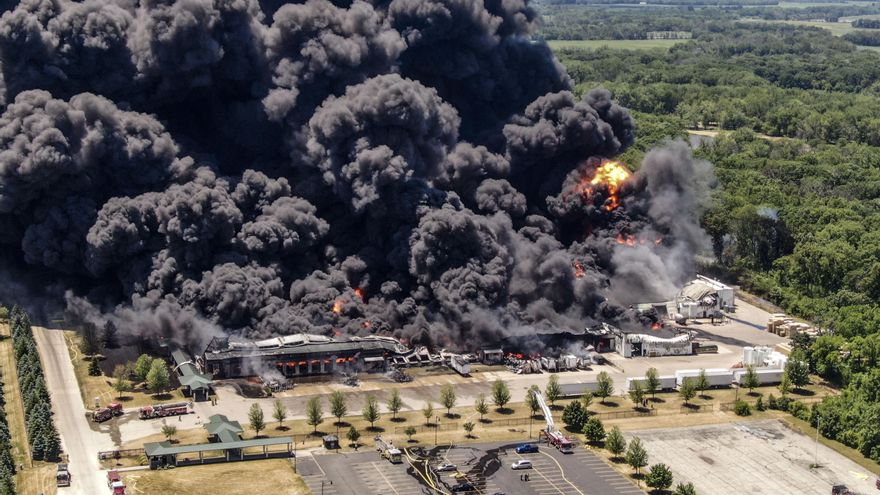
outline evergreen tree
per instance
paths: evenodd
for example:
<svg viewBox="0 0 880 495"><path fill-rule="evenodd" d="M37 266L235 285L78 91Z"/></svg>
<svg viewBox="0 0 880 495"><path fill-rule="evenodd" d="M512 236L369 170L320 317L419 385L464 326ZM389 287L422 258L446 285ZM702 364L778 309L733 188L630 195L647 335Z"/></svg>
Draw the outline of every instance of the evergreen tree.
<svg viewBox="0 0 880 495"><path fill-rule="evenodd" d="M652 465L646 477L646 482L647 486L659 491L664 491L671 487L673 482L673 475L668 466L662 463Z"/></svg>
<svg viewBox="0 0 880 495"><path fill-rule="evenodd" d="M97 358L92 358L89 365L88 372L89 376L100 376L102 373L99 363Z"/></svg>
<svg viewBox="0 0 880 495"><path fill-rule="evenodd" d="M60 458L61 448L60 437L52 424L51 423L44 433L44 452L45 460L50 461L56 461Z"/></svg>
<svg viewBox="0 0 880 495"><path fill-rule="evenodd" d="M583 432L590 443L598 445L606 438L606 434L603 423L597 417L592 417L587 420L583 428Z"/></svg>
<svg viewBox="0 0 880 495"><path fill-rule="evenodd" d="M579 401L572 401L564 408L562 418L563 422L568 426L571 431L582 431L584 424L587 420L587 415Z"/></svg>
<svg viewBox="0 0 880 495"><path fill-rule="evenodd" d="M80 349L86 356L92 356L100 353L103 347L103 342L96 329L92 324L85 324L82 330L81 338Z"/></svg>
<svg viewBox="0 0 880 495"><path fill-rule="evenodd" d="M749 394L752 394L754 389L760 386L760 380L754 366L748 365L746 368L746 372L744 376L744 381L743 385L749 389Z"/></svg>
<svg viewBox="0 0 880 495"><path fill-rule="evenodd" d="M115 349L119 347L118 338L118 331L115 325L112 321L107 321L103 328L102 336L103 340L103 344L104 348L109 349Z"/></svg>

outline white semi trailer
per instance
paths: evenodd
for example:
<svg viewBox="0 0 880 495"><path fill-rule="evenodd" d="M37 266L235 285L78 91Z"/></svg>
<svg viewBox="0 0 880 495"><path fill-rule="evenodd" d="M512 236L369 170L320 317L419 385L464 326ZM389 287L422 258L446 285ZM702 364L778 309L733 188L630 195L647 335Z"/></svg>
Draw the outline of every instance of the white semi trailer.
<svg viewBox="0 0 880 495"><path fill-rule="evenodd" d="M658 376L659 385L657 389L660 390L675 390L677 383L675 375L667 375L665 376ZM647 389L647 381L645 377L628 377L626 380L626 390L632 390L635 383L639 383L643 389Z"/></svg>
<svg viewBox="0 0 880 495"><path fill-rule="evenodd" d="M732 385L734 378L733 371L726 369L705 369L706 376L710 387L728 387ZM685 378L689 378L696 381L702 371L698 369L696 370L678 370L675 374L677 386L681 386Z"/></svg>
<svg viewBox="0 0 880 495"><path fill-rule="evenodd" d="M758 383L761 385L768 385L777 384L781 382L784 370L778 369L757 369L755 371L758 378ZM734 380L738 385L743 386L747 372L746 370L738 370L734 372Z"/></svg>

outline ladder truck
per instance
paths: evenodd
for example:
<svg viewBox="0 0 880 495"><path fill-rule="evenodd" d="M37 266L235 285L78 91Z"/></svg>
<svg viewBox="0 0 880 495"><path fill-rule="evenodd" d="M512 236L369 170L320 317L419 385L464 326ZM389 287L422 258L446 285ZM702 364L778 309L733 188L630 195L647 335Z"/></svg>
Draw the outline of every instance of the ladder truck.
<svg viewBox="0 0 880 495"><path fill-rule="evenodd" d="M380 436L376 436L375 439L377 451L379 451L382 457L388 459L393 464L402 463L402 452L393 445L391 441L387 441Z"/></svg>
<svg viewBox="0 0 880 495"><path fill-rule="evenodd" d="M180 403L163 404L143 406L139 410L139 419L149 419L166 417L178 415L185 415L189 413L190 404L187 402L178 402Z"/></svg>
<svg viewBox="0 0 880 495"><path fill-rule="evenodd" d="M561 431L557 430L549 407L540 391L535 391L534 394L543 412L546 422L546 427L543 433L549 444L555 446L561 453L569 453L573 452L574 445L572 441L566 437Z"/></svg>

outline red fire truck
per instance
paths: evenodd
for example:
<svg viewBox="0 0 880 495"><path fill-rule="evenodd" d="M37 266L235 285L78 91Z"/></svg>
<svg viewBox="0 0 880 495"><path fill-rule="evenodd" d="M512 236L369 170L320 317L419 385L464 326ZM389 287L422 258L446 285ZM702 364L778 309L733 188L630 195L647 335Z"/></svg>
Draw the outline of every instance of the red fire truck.
<svg viewBox="0 0 880 495"><path fill-rule="evenodd" d="M178 402L180 403L161 404L144 406L139 409L139 419L150 419L189 414L189 403L185 402Z"/></svg>
<svg viewBox="0 0 880 495"><path fill-rule="evenodd" d="M110 419L115 416L121 416L123 413L123 409L121 404L117 403L110 403L107 407L101 408L93 411L92 416L93 421L98 422L102 422Z"/></svg>

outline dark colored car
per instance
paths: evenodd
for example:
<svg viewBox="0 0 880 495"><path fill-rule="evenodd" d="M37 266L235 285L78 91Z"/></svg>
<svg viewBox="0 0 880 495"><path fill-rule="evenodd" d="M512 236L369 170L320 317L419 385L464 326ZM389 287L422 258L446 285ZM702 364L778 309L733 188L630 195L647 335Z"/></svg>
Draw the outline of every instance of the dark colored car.
<svg viewBox="0 0 880 495"><path fill-rule="evenodd" d="M515 450L517 454L531 453L535 453L539 451L538 446L534 444L520 444Z"/></svg>
<svg viewBox="0 0 880 495"><path fill-rule="evenodd" d="M457 484L452 487L452 492L456 493L461 492L465 492L474 491L475 489L474 484L467 482L462 482Z"/></svg>

